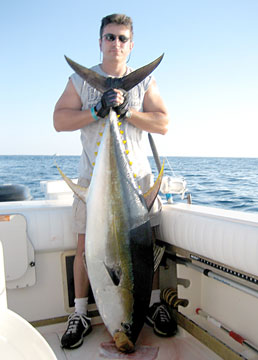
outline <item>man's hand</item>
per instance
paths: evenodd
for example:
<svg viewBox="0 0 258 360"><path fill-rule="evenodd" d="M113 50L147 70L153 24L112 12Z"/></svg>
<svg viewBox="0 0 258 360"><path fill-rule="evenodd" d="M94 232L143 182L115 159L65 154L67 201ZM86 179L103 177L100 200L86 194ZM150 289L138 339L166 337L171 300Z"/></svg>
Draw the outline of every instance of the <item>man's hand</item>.
<svg viewBox="0 0 258 360"><path fill-rule="evenodd" d="M101 100L100 100L97 104L94 109L96 113L96 115L103 118L107 116L110 110L110 108L117 106L117 93L114 89L110 89L103 93Z"/></svg>
<svg viewBox="0 0 258 360"><path fill-rule="evenodd" d="M120 115L120 119L122 119L125 115L129 109L128 100L128 92L122 89L118 89L123 93L123 101L120 105L113 107L113 108L117 114L118 115Z"/></svg>
<svg viewBox="0 0 258 360"><path fill-rule="evenodd" d="M123 118L128 110L128 94L125 90L121 89L117 90L118 89L110 89L105 92L104 92L102 97L95 107L95 109L96 115L103 118L107 116L110 110L112 107L117 114L118 115L120 115L120 118Z"/></svg>

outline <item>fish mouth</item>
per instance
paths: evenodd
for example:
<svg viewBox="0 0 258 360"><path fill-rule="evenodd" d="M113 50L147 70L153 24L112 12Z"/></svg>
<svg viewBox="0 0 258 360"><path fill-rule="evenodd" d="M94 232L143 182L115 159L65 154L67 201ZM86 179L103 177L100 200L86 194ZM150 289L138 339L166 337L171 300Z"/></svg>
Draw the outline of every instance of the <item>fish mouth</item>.
<svg viewBox="0 0 258 360"><path fill-rule="evenodd" d="M119 331L119 330L114 334L113 339L115 343L116 348L120 351L124 353L131 353L135 351L135 347L134 344L127 335L127 334L122 331Z"/></svg>

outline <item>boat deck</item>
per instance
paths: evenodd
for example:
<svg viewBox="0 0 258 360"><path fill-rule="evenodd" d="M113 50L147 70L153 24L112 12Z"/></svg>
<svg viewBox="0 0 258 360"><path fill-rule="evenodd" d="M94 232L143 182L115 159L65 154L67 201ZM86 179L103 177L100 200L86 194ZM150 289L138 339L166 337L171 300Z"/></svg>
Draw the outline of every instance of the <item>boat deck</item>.
<svg viewBox="0 0 258 360"><path fill-rule="evenodd" d="M160 360L217 360L221 359L220 357L210 350L189 334L180 328L176 336L169 338L162 338L155 335L151 327L145 325L139 337L137 344L141 345L145 345L158 348L158 354L154 357L139 357L136 350L136 352L128 355L119 353L116 357L109 357L101 352L101 343L111 342L111 338L104 325L94 325L93 330L84 340L83 346L73 350L62 349L60 346L60 340L66 328L66 323L61 323L38 328L39 332L42 334L53 350L58 360L92 360L115 359L129 359Z"/></svg>

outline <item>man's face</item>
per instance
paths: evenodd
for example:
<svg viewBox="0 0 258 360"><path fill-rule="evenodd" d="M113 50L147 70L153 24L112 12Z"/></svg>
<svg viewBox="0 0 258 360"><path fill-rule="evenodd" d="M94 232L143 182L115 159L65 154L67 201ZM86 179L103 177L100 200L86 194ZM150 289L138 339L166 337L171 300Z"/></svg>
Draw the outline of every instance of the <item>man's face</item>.
<svg viewBox="0 0 258 360"><path fill-rule="evenodd" d="M133 43L131 40L131 34L130 29L123 25L109 24L103 28L103 32L102 39L99 40L100 48L103 53L103 59L107 59L121 61L126 61L127 57L130 53L133 47Z"/></svg>

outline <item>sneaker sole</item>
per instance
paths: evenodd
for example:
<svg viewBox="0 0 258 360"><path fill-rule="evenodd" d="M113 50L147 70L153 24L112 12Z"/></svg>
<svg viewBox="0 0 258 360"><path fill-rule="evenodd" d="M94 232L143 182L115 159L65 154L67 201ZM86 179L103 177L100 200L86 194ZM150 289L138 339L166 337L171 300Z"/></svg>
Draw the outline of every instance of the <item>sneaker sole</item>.
<svg viewBox="0 0 258 360"><path fill-rule="evenodd" d="M173 331L169 333L165 333L156 328L154 324L154 332L157 336L162 337L171 337L175 335L177 331L177 329L176 329Z"/></svg>
<svg viewBox="0 0 258 360"><path fill-rule="evenodd" d="M150 317L146 316L145 321L145 323L152 327L154 327L154 322Z"/></svg>

